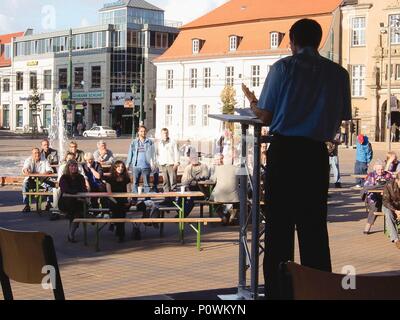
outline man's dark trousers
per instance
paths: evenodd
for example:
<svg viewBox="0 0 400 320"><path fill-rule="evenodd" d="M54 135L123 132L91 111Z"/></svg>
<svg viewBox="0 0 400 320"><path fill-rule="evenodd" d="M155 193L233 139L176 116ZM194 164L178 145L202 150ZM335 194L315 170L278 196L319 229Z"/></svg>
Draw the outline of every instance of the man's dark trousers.
<svg viewBox="0 0 400 320"><path fill-rule="evenodd" d="M301 264L324 271L331 271L331 265L329 243L327 229L327 199L329 183L329 158L325 143L301 137L291 137L275 136L268 151L267 160L267 168L265 185L266 191L265 199L266 203L266 222L264 271L266 298L271 299L280 299L279 264L289 260L293 261L294 247L294 230L297 230Z"/></svg>

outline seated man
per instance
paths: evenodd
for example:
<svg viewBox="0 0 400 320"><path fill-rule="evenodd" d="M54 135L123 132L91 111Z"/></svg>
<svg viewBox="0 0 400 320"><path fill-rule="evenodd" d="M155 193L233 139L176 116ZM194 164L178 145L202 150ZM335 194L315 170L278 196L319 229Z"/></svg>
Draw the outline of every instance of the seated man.
<svg viewBox="0 0 400 320"><path fill-rule="evenodd" d="M113 152L107 148L106 142L103 141L103 140L99 140L97 144L98 149L93 153L94 159L95 161L100 163L102 165L111 165L114 161L114 159Z"/></svg>
<svg viewBox="0 0 400 320"><path fill-rule="evenodd" d="M186 190L193 191L200 191L198 184L199 181L204 181L208 180L209 176L209 170L207 165L200 163L197 154L191 154L190 159L190 163L184 170L181 180L181 184L186 187ZM191 198L189 199L185 199L184 214L185 218L189 215L192 210L194 206L194 200L198 200L195 198Z"/></svg>
<svg viewBox="0 0 400 320"><path fill-rule="evenodd" d="M90 192L105 192L106 190L105 184L103 182L103 170L99 162L96 162L92 153L86 153L84 156L85 163L82 166L85 175L87 179L90 186ZM98 198L91 198L92 208L99 208ZM105 198L101 198L102 207L107 207Z"/></svg>
<svg viewBox="0 0 400 320"><path fill-rule="evenodd" d="M71 141L69 144L69 152L73 153L75 157L74 161L75 160L79 163L83 164L85 162L84 159L84 151L78 149L78 146L76 142L75 141Z"/></svg>
<svg viewBox="0 0 400 320"><path fill-rule="evenodd" d="M58 165L59 161L58 154L57 150L50 148L49 140L45 139L43 139L41 143L41 149L42 147L41 154L41 160L48 160L49 164L52 165ZM53 171L56 172L56 170Z"/></svg>
<svg viewBox="0 0 400 320"><path fill-rule="evenodd" d="M239 203L239 194L238 190L239 182L238 168L236 166L229 164L223 164L223 157L220 157L220 163L215 168L214 175L209 179L216 183L215 187L212 192L210 198L211 201L220 202L235 202ZM221 207L217 212L222 216L224 224L232 224L236 216L236 209L234 209L232 204L228 204Z"/></svg>
<svg viewBox="0 0 400 320"><path fill-rule="evenodd" d="M400 173L398 173L395 179L387 183L384 188L383 195L383 204L382 209L386 219L386 227L389 231L391 241L395 243L395 246L400 250L400 244L398 232L397 227L397 222L400 218Z"/></svg>
<svg viewBox="0 0 400 320"><path fill-rule="evenodd" d="M30 189L35 188L36 184L34 178L29 177L29 174L33 174L35 173L39 174L54 173L47 160L41 160L41 157L39 148L32 148L32 155L26 159L23 166L22 173L27 176L23 181L22 192L29 192ZM29 200L27 196L23 195L23 202L25 206L21 212L30 212ZM41 180L41 184L46 183L50 186L54 187L54 184L46 178ZM47 200L46 211L51 207L50 201L50 197Z"/></svg>
<svg viewBox="0 0 400 320"><path fill-rule="evenodd" d="M374 165L374 171L368 174L364 184L364 188L362 194L362 198L366 201L366 205L368 210L368 216L366 225L364 230L364 234L369 234L371 228L375 221L377 217L374 213L381 211L382 203L382 198L381 194L377 193L368 192L369 189L373 188L382 187L392 178L392 174L386 171L384 171L384 167L382 162L378 160Z"/></svg>

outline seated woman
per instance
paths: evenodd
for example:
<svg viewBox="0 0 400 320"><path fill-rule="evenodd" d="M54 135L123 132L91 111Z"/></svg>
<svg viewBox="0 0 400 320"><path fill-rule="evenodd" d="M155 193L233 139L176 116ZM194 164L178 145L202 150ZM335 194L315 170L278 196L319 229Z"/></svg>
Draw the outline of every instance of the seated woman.
<svg viewBox="0 0 400 320"><path fill-rule="evenodd" d="M116 161L112 166L111 171L111 175L107 178L106 183L106 189L108 193L121 193L130 192L130 185L131 181L129 176L124 161ZM125 218L128 210L130 206L130 201L126 198L110 198L109 203L113 218ZM118 238L118 242L123 242L125 239L125 227L124 223L116 223L116 235Z"/></svg>
<svg viewBox="0 0 400 320"><path fill-rule="evenodd" d="M393 173L399 171L400 169L399 161L398 161L396 153L392 151L388 152L387 154L385 167L385 171L387 171Z"/></svg>
<svg viewBox="0 0 400 320"><path fill-rule="evenodd" d="M58 206L60 210L66 213L68 218L70 222L69 226L68 241L75 243L75 233L78 227L79 227L79 223L74 223L73 220L83 216L84 205L85 199L73 198L66 198L62 196L65 194L75 194L90 191L87 190L84 177L78 172L78 165L77 161L73 160L69 160L66 166L65 173L61 177L59 184L61 192L61 196L58 202Z"/></svg>
<svg viewBox="0 0 400 320"><path fill-rule="evenodd" d="M383 195L383 204L382 209L386 219L386 226L389 231L391 240L399 250L400 248L400 244L398 231L396 222L400 219L400 173L397 173L395 179L386 184L384 188Z"/></svg>
<svg viewBox="0 0 400 320"><path fill-rule="evenodd" d="M362 198L366 201L366 204L368 212L368 216L366 226L365 224L364 234L370 234L370 230L375 221L377 216L373 213L380 211L382 206L382 198L381 194L377 193L368 192L369 189L374 188L385 185L392 177L391 173L384 170L384 167L382 162L378 160L374 166L374 171L368 174L364 184L363 194Z"/></svg>

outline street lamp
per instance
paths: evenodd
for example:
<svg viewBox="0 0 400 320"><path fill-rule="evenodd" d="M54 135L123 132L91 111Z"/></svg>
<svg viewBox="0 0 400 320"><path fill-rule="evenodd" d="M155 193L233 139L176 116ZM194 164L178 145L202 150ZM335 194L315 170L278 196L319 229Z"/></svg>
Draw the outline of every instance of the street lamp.
<svg viewBox="0 0 400 320"><path fill-rule="evenodd" d="M383 23L380 24L381 28L381 34L388 34L388 74L389 72L388 78L387 93L388 97L386 107L386 119L387 123L386 128L388 144L388 150L391 151L391 105L392 107L391 83L392 72L393 70L391 61L392 59L392 31L396 34L400 34L400 17L396 16L395 17L389 16L389 24L386 28Z"/></svg>

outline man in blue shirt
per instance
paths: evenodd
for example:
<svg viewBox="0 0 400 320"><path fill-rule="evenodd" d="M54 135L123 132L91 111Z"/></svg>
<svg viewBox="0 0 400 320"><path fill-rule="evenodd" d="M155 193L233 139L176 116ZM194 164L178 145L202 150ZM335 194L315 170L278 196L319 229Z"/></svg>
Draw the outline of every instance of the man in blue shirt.
<svg viewBox="0 0 400 320"><path fill-rule="evenodd" d="M347 71L335 63L320 56L318 50L322 36L321 26L315 20L303 19L296 22L291 28L289 36L293 56L281 59L273 65L267 78L259 100L244 84L243 90L250 103L252 110L265 124L270 126L270 132L273 136L268 152L265 183L266 222L264 268L265 292L268 299L281 299L279 287L279 263L294 259L294 231L296 226L302 265L330 272L331 264L327 224L327 201L329 182L329 164L327 148L325 142L333 139L342 121L351 119L351 102L349 75ZM287 169L293 167L293 160L300 170L294 172Z"/></svg>
<svg viewBox="0 0 400 320"><path fill-rule="evenodd" d="M154 168L155 162L155 152L154 145L152 141L146 137L147 131L146 126L140 126L138 130L138 138L133 140L130 147L126 164L126 167L129 168L132 166L133 179L133 192L136 193L138 192L138 187L141 175L143 175L144 192L147 193L150 191L150 176L151 172Z"/></svg>

